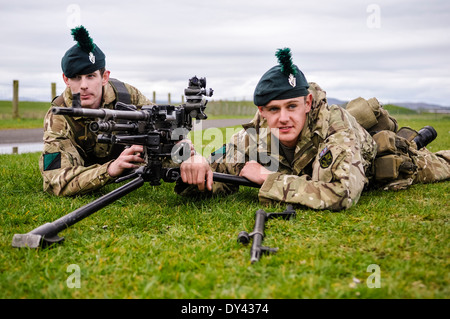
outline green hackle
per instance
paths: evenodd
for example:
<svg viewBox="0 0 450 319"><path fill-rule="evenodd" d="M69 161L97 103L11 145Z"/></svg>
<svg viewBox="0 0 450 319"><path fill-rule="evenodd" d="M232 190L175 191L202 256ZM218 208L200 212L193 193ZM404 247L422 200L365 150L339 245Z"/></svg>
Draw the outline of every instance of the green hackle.
<svg viewBox="0 0 450 319"><path fill-rule="evenodd" d="M94 48L95 50L95 45L92 38L90 37L88 32L85 28L84 26L80 26L71 30L71 34L72 34L75 41L77 41L78 46L84 51L88 53L93 52Z"/></svg>
<svg viewBox="0 0 450 319"><path fill-rule="evenodd" d="M297 73L297 71L292 61L291 51L290 48L285 48L283 49L278 49L275 55L278 59L278 62L281 68L281 72L287 76L291 74L295 76Z"/></svg>

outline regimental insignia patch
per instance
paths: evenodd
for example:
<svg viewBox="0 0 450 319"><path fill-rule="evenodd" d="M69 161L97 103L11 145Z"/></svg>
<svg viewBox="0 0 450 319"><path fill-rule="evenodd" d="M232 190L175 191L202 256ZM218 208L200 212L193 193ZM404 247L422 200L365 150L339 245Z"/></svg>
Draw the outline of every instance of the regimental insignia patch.
<svg viewBox="0 0 450 319"><path fill-rule="evenodd" d="M320 152L319 157L319 162L321 167L324 168L328 168L331 164L333 161L333 157L331 152L332 151L327 148L329 147L326 147Z"/></svg>
<svg viewBox="0 0 450 319"><path fill-rule="evenodd" d="M288 80L289 84L293 87L297 86L296 85L296 79L294 75L292 74L290 74Z"/></svg>
<svg viewBox="0 0 450 319"><path fill-rule="evenodd" d="M89 59L92 64L95 64L95 56L92 51L91 53L90 51L89 55Z"/></svg>
<svg viewBox="0 0 450 319"><path fill-rule="evenodd" d="M44 171L45 171L62 168L61 167L61 153L60 152L54 153L44 154Z"/></svg>

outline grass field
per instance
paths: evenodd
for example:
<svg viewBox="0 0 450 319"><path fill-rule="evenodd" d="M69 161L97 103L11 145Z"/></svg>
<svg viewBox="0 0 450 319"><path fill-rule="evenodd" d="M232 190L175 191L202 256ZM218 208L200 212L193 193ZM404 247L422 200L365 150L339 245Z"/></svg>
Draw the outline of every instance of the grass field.
<svg viewBox="0 0 450 319"><path fill-rule="evenodd" d="M258 202L257 189L242 187L235 195L193 201L173 193L173 184L165 183L160 186L144 186L60 233L66 239L63 244L44 249L11 248L13 234L26 233L43 224L54 220L88 203L120 185L110 185L93 194L71 198L58 198L43 193L41 176L38 167L39 153L0 156L2 164L0 170L0 255L0 299L21 298L100 298L241 299L365 298L450 299L449 249L450 181L433 184L415 185L404 191L392 192L377 190L365 192L356 206L338 213L298 208L296 220L270 220L266 225L265 245L280 248L277 254L263 256L259 262L250 265L249 248L236 242L237 234L243 230L250 232L253 228L255 211L262 208L269 212L283 211L285 205L262 207ZM426 125L435 126L439 137L428 147L434 151L450 148L450 116L406 114L397 116L401 126L410 126L417 130Z"/></svg>

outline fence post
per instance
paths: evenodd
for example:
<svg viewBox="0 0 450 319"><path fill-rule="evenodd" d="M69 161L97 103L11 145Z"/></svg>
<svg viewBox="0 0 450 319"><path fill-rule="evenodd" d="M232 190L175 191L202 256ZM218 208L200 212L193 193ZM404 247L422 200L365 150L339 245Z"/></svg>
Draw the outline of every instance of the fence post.
<svg viewBox="0 0 450 319"><path fill-rule="evenodd" d="M13 91L12 110L12 114L13 118L18 118L19 116L19 81L17 80L13 80Z"/></svg>
<svg viewBox="0 0 450 319"><path fill-rule="evenodd" d="M153 99L152 101L155 105L156 103L156 93L157 92L153 91Z"/></svg>
<svg viewBox="0 0 450 319"><path fill-rule="evenodd" d="M56 96L56 84L57 83L53 82L51 84L51 101L53 101L53 100Z"/></svg>
<svg viewBox="0 0 450 319"><path fill-rule="evenodd" d="M171 105L171 93L168 93L168 105Z"/></svg>

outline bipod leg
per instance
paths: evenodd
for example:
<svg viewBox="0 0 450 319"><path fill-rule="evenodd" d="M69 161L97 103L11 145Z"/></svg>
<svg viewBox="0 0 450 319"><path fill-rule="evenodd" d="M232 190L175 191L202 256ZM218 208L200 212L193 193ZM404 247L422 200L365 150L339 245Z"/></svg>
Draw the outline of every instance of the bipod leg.
<svg viewBox="0 0 450 319"><path fill-rule="evenodd" d="M51 223L47 223L40 226L28 233L24 234L14 234L12 242L12 246L17 248L22 247L36 248L43 247L56 243L62 242L65 238L57 236L59 232L82 220L97 211L140 187L144 184L144 178L140 176L135 179L86 205L58 219Z"/></svg>

